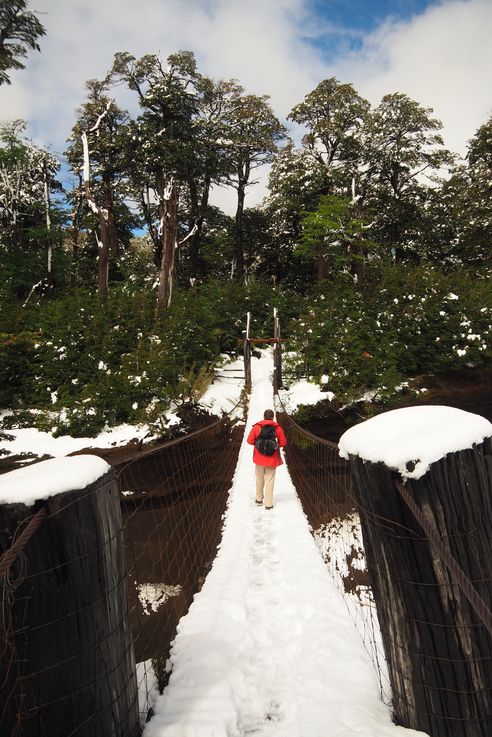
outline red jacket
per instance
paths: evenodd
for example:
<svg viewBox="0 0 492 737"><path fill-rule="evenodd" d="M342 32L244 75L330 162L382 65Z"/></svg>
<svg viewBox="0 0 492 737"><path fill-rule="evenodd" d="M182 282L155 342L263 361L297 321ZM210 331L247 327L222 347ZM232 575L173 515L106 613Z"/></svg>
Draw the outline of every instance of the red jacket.
<svg viewBox="0 0 492 737"><path fill-rule="evenodd" d="M280 447L286 447L287 441L284 432L280 425L276 422L272 420L263 420L253 425L246 442L254 446L263 426L269 425L274 426L278 442ZM253 462L258 465L272 467L277 467L283 463L279 448L271 457L260 453L255 446L253 456Z"/></svg>

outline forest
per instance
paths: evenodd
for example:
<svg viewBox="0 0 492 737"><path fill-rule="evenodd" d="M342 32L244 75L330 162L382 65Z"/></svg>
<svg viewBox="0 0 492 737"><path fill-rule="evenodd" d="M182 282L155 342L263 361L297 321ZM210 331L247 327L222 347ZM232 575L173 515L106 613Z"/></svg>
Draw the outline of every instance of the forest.
<svg viewBox="0 0 492 737"><path fill-rule="evenodd" d="M287 375L308 378L334 393L338 404L351 404L369 393L383 403L422 391L422 375L486 368L491 364L492 117L470 138L466 159L445 148L434 112L402 93L389 91L374 107L349 83L326 78L294 106L283 123L275 116L268 94L253 95L234 79L213 79L200 72L193 51L178 51L164 60L151 53L138 59L122 50L99 79L88 80L62 158L30 139L28 121L3 119L0 128L0 407L11 410L1 427L35 426L55 433L88 436L123 422L145 422L158 429L160 419L172 405L194 401L213 376L213 367L239 351L246 312L252 312L253 334L270 337L273 307L279 308ZM260 206L245 207L246 195L266 166L270 169L267 194ZM231 217L212 204L212 193L222 186L236 190L236 212ZM9 84L8 72L23 54L0 44L0 84ZM30 29L23 42L34 49L43 26ZM117 102L122 96L131 101L129 113ZM62 187L61 172L73 183Z"/></svg>

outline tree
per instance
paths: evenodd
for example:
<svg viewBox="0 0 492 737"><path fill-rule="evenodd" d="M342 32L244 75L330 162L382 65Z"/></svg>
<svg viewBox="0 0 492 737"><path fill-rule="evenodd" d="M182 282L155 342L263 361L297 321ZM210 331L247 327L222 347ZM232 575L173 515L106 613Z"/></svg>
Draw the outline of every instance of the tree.
<svg viewBox="0 0 492 737"><path fill-rule="evenodd" d="M463 267L476 269L483 275L485 266L491 264L492 218L492 117L479 128L469 144L466 164L454 167L451 177L442 183L441 187L433 192L426 210L427 219L424 240L425 256L444 264L449 268Z"/></svg>
<svg viewBox="0 0 492 737"><path fill-rule="evenodd" d="M41 51L36 39L45 34L45 29L33 11L27 10L27 0L0 0L0 85L12 83L7 72L12 69L24 69L25 65L19 60L26 57L29 49Z"/></svg>
<svg viewBox="0 0 492 737"><path fill-rule="evenodd" d="M34 269L33 274L40 280L35 284L36 288L51 289L53 282L53 242L59 239L58 214L51 200L51 194L60 191L61 186L55 177L60 165L56 158L46 149L35 145L25 137L26 122L21 119L0 125L0 226L7 248L13 252L26 254L30 262L34 261L40 245L46 248L46 264L43 277L39 278L39 271ZM54 227L51 226L54 214L55 220Z"/></svg>
<svg viewBox="0 0 492 737"><path fill-rule="evenodd" d="M329 170L345 165L356 157L360 147L359 140L359 133L366 119L370 104L356 92L351 84L343 84L333 77L323 81L296 106L292 110L288 117L295 122L308 127L308 132L303 139L304 145L314 158Z"/></svg>
<svg viewBox="0 0 492 737"><path fill-rule="evenodd" d="M112 80L123 80L137 95L142 112L130 127L130 137L131 147L128 151L127 166L132 191L140 207L144 221L155 246L155 262L159 269L158 311L171 305L173 279L177 241L179 192L186 177L188 164L193 155L194 135L194 118L197 113L196 85L198 80L194 55L190 51L169 55L165 68L157 55L147 55L138 60L126 52L116 54L111 75Z"/></svg>
<svg viewBox="0 0 492 737"><path fill-rule="evenodd" d="M279 153L272 164L269 179L269 194L264 205L269 224L268 232L271 243L269 262L276 261L274 273L281 280L293 266L294 250L302 231L302 220L306 212L317 208L320 196L329 192L330 184L328 172L324 163L313 157L306 148L297 149L290 141Z"/></svg>
<svg viewBox="0 0 492 737"><path fill-rule="evenodd" d="M126 192L124 186L124 157L128 142L128 117L107 94L108 81L89 80L87 84L87 99L78 112L78 119L72 130L67 156L75 172L82 175L82 191L76 190L72 196L76 213L81 193L90 214L87 225L93 231L97 246L98 268L98 295L105 298L109 288L109 266L110 256L117 257L119 242L119 236L116 212L119 203L120 209L128 211L127 207L123 202Z"/></svg>
<svg viewBox="0 0 492 737"><path fill-rule="evenodd" d="M209 209L209 198L212 185L224 185L229 179L233 172L228 150L228 126L226 115L229 100L240 88L235 80L215 80L199 75L196 81L197 97L197 110L193 120L193 151L191 156L187 157L185 164L185 177L187 188L183 202L189 221L188 230L191 234L186 248L188 255L188 277L191 284L195 282L200 270L200 255L203 225Z"/></svg>
<svg viewBox="0 0 492 737"><path fill-rule="evenodd" d="M226 117L228 140L223 142L227 149L232 171L231 182L236 189L238 198L235 220L235 251L234 268L236 280L241 281L244 276L244 248L243 219L246 187L254 183L250 176L259 167L272 161L278 150L278 144L285 136L285 128L274 115L268 101L269 96L244 95L242 87L238 86L227 100Z"/></svg>
<svg viewBox="0 0 492 737"><path fill-rule="evenodd" d="M349 198L333 195L321 196L317 208L304 214L302 222L302 232L298 249L302 253L309 255L314 253L317 265L317 280L319 281L326 277L325 264L328 268L331 276L335 277L340 272L351 273L356 283L360 283L360 270L358 261L364 258L353 245L358 243L366 225L362 220L354 218L353 204Z"/></svg>
<svg viewBox="0 0 492 737"><path fill-rule="evenodd" d="M371 172L371 205L377 214L376 236L388 244L390 254L397 262L407 258L418 258L417 254L405 240L406 233L413 235L420 210L424 205L429 184L440 168L452 163L453 157L443 146L442 138L438 132L442 127L441 121L431 117L432 109L423 107L406 95L399 93L384 95L380 104L371 114L365 127L364 142L364 160L367 171Z"/></svg>
<svg viewBox="0 0 492 737"><path fill-rule="evenodd" d="M459 220L464 225L459 235L462 244L465 258L472 257L475 263L482 261L491 262L492 222L492 117L481 126L469 143L467 172L469 185L464 194L464 198L461 200L463 217Z"/></svg>
<svg viewBox="0 0 492 737"><path fill-rule="evenodd" d="M364 209L367 187L371 174L363 162L363 151L362 136L369 113L370 103L358 94L351 84L342 84L335 78L330 78L323 81L310 93L305 97L303 102L294 107L289 116L293 121L306 126L309 130L303 139L304 147L318 163L327 169L329 191L332 195L351 198L354 220L359 220L364 217ZM360 282L363 274L363 257L362 230L351 246L353 253L353 268ZM321 242L317 249L317 279L323 278L325 270L324 260L325 250Z"/></svg>

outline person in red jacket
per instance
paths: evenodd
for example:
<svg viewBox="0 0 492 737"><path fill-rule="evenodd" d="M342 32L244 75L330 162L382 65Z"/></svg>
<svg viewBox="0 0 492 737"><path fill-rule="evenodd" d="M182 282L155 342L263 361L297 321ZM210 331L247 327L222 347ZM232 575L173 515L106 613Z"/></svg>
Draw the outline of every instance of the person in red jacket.
<svg viewBox="0 0 492 737"><path fill-rule="evenodd" d="M273 492L275 477L276 467L283 463L280 453L280 448L286 447L287 441L284 432L280 425L274 421L274 412L269 409L264 411L264 419L253 426L247 438L247 442L254 446L253 461L255 465L256 485L256 504L260 505L264 503L265 509L272 509L273 505ZM278 443L278 448L274 451L272 455L266 455L260 452L255 444L263 428L270 426L274 428L274 433Z"/></svg>

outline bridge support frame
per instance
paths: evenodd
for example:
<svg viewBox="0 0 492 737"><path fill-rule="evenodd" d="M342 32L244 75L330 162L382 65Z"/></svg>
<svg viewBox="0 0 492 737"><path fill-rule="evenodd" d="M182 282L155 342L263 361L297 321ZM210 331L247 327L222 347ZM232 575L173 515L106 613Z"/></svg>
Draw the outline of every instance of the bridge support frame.
<svg viewBox="0 0 492 737"><path fill-rule="evenodd" d="M368 569L378 613L393 693L394 718L397 724L428 733L434 737L489 737L492 726L492 643L490 613L486 603L492 601L492 542L490 534L492 523L492 439L488 438L479 446L448 455L432 465L421 479L406 479L403 496L398 489L399 475L381 463L372 463L353 456L350 461L354 492L360 514Z"/></svg>

